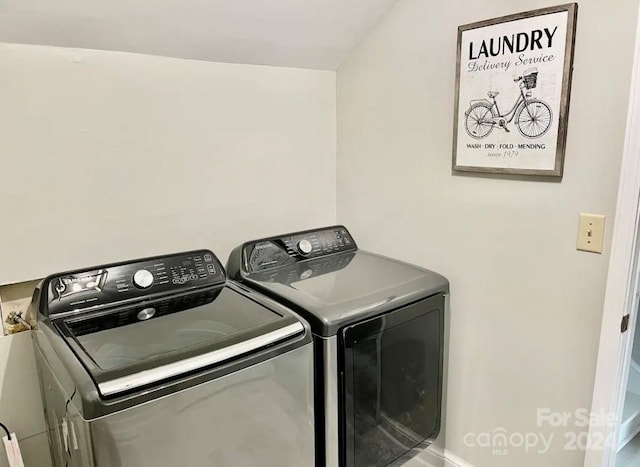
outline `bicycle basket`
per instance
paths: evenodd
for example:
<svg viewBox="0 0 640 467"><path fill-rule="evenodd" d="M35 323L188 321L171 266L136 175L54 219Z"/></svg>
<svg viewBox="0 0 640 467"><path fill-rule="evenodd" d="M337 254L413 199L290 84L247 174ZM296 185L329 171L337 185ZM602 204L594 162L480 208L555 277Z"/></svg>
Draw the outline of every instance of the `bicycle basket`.
<svg viewBox="0 0 640 467"><path fill-rule="evenodd" d="M533 72L524 76L523 77L523 82L526 89L531 89L535 88L537 84L537 80L538 72Z"/></svg>

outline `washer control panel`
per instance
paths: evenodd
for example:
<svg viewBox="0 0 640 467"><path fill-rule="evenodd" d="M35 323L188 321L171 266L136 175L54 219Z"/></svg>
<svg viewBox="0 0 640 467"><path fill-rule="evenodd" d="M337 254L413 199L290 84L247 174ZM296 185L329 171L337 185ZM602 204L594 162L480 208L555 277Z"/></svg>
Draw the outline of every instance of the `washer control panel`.
<svg viewBox="0 0 640 467"><path fill-rule="evenodd" d="M147 296L224 283L226 279L225 271L216 256L209 249L137 260L131 262L106 265L88 270L76 271L47 277L43 282L40 312L46 316L74 311L96 306L105 305Z"/></svg>
<svg viewBox="0 0 640 467"><path fill-rule="evenodd" d="M326 228L296 233L254 241L244 245L243 250L245 269L251 272L259 272L293 264L299 261L357 250L357 247L351 235L344 226L337 226Z"/></svg>

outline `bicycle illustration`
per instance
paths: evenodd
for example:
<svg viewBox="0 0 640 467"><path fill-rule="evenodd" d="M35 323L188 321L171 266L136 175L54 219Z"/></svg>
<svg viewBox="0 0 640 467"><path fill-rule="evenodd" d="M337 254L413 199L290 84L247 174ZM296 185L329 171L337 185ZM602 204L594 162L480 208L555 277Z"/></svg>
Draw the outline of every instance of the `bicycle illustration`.
<svg viewBox="0 0 640 467"><path fill-rule="evenodd" d="M501 128L507 132L511 132L506 126L515 119L515 124L521 134L527 138L539 138L549 130L552 120L552 112L550 106L545 102L532 96L531 89L536 88L538 72L536 68L525 70L524 74L513 81L519 83L520 93L515 103L510 111L504 114L500 113L496 99L500 92L488 91L488 99L471 101L469 109L465 113L465 129L472 138L479 139L487 137L495 127Z"/></svg>

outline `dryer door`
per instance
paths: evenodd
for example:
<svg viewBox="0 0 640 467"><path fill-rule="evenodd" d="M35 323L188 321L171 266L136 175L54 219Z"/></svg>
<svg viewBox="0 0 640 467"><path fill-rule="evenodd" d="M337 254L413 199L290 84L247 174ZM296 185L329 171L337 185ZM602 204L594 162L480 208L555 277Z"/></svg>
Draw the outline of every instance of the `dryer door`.
<svg viewBox="0 0 640 467"><path fill-rule="evenodd" d="M341 394L341 455L343 466L385 466L425 441L436 439L440 429L443 369L444 311L444 296L438 295L346 328L342 331L343 375Z"/></svg>

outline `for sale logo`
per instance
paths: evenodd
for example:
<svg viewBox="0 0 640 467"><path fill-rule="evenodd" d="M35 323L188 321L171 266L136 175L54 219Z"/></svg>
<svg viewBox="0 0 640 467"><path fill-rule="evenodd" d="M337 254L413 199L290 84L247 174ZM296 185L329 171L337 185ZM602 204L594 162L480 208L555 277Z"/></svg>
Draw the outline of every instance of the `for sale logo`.
<svg viewBox="0 0 640 467"><path fill-rule="evenodd" d="M526 453L547 454L555 444L561 445L562 450L571 451L591 449L600 450L610 445L610 440L597 431L590 433L588 428L611 427L615 421L615 415L603 412L591 412L586 409L578 409L572 412L563 412L553 411L548 408L538 408L536 415L536 426L540 429L533 431L522 432L518 431L509 431L502 426L491 430L477 433L471 431L463 436L464 446L490 449L493 455L502 456L508 455L510 450L517 449L522 450ZM564 432L561 428L567 428Z"/></svg>

